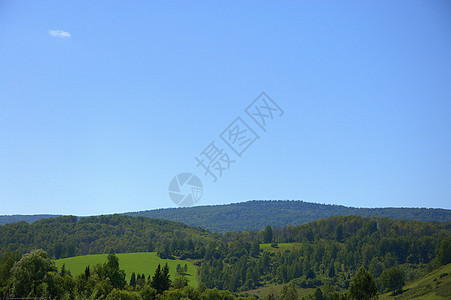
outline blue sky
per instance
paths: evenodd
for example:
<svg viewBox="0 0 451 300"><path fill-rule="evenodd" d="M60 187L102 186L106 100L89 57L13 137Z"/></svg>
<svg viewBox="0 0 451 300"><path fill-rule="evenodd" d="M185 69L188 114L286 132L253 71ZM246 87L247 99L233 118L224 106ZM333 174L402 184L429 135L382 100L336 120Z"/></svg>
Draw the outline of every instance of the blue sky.
<svg viewBox="0 0 451 300"><path fill-rule="evenodd" d="M28 214L45 213L87 215L175 207L168 195L168 183L178 173L193 172L202 182L204 189L198 205L223 204L258 199L285 199L360 207L420 207L451 208L451 4L447 1L284 1L1 1L0 6L0 214ZM221 141L220 135L237 117L241 117L260 137L239 158ZM213 141L235 161L214 184L194 159ZM264 90L285 113L271 120L265 133L245 114L245 108Z"/></svg>

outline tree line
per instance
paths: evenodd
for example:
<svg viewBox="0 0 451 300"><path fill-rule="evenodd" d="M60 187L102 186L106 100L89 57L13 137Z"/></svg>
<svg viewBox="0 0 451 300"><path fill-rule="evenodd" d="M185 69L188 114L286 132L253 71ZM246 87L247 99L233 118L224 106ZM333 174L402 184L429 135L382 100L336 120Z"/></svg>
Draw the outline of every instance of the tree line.
<svg viewBox="0 0 451 300"><path fill-rule="evenodd" d="M347 207L339 205L322 204L293 200L266 201L257 200L245 202L222 205L162 209L127 213L126 214L132 216L142 216L146 217L170 220L180 222L193 226L199 226L208 230L221 233L263 229L268 224L274 227L279 227L289 225L302 225L323 218L328 218L332 216L342 216L355 215L363 217L384 217L408 220L433 221L446 222L451 221L451 210L441 209L415 208L361 208Z"/></svg>
<svg viewBox="0 0 451 300"><path fill-rule="evenodd" d="M119 215L108 215L95 217L79 218L72 216L66 216L39 220L31 224L24 222L12 223L0 226L0 256L8 250L13 251L17 250L19 253L23 254L37 248L45 250L51 258L57 259L80 255L108 253L112 251L116 253L139 252L151 252L156 251L160 252L160 256L170 258L172 254L180 256L184 253L179 249L185 249L185 257L200 258L203 254L203 246L207 240L212 239L213 235L206 230L171 221Z"/></svg>
<svg viewBox="0 0 451 300"><path fill-rule="evenodd" d="M233 294L228 290L209 289L202 283L197 289L188 286L188 279L182 275L176 276L175 280L171 280L168 265L158 265L152 277L145 280L145 275L138 275L137 280L133 272L129 284L125 280L126 274L120 267L118 257L113 253L109 254L106 262L102 264L97 264L92 271L88 265L85 272L74 277L63 265L59 271L53 262L45 251L38 249L24 255L20 256L17 251L6 253L0 260L0 298L5 299L21 297L55 299L115 299L158 300L192 299L197 300L225 299L232 300L238 299L247 300L255 300L259 297L254 296ZM372 299L377 297L378 291L374 278L365 268L361 267L352 279L348 290L343 293L338 293L333 290L318 287L312 294L302 297L298 296L296 287L292 284L283 286L281 292L277 294L272 293L264 297L264 300L331 299ZM404 283L402 271L394 267L383 272L382 277L385 286L395 294L402 290Z"/></svg>

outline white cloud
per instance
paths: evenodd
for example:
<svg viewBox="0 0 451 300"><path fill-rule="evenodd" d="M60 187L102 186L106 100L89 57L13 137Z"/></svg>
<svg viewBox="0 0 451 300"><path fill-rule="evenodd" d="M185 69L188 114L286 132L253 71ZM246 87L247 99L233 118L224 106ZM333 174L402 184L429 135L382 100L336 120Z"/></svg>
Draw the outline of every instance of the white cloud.
<svg viewBox="0 0 451 300"><path fill-rule="evenodd" d="M67 38L71 37L71 34L68 32L60 30L50 30L48 31L51 36L61 38Z"/></svg>

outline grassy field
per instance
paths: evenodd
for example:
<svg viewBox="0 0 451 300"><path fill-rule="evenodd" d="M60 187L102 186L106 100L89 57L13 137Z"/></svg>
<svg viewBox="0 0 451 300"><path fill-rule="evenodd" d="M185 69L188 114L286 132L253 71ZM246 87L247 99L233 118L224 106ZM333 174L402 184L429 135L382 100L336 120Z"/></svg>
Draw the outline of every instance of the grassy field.
<svg viewBox="0 0 451 300"><path fill-rule="evenodd" d="M391 293L387 293L380 295L379 299L440 299L451 299L451 263L432 272L421 278L406 285L403 289L402 295L391 296Z"/></svg>
<svg viewBox="0 0 451 300"><path fill-rule="evenodd" d="M167 262L170 272L170 278L174 280L176 273L176 267L178 263L183 267L186 263L188 268L187 275L190 286L197 287L197 281L196 277L197 271L196 267L189 261L185 260L178 260L162 259L157 256L156 252L143 252L139 253L124 253L116 254L119 260L120 268L126 272L126 280L129 282L132 272L143 274L145 274L146 279L150 274L151 278L158 264L164 265ZM90 266L91 271L96 264L106 262L108 254L99 254L97 255L90 255L80 256L55 260L56 266L60 269L63 264L65 264L66 268L71 271L72 275L75 276L84 272L86 266Z"/></svg>

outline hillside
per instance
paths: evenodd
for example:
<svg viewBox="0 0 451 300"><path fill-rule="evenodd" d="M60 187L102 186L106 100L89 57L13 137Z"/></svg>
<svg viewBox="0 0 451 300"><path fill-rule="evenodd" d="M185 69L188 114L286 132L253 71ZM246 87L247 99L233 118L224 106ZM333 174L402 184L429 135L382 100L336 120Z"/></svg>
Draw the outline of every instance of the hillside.
<svg viewBox="0 0 451 300"><path fill-rule="evenodd" d="M365 217L375 216L409 220L415 219L421 221L435 221L444 222L451 221L451 210L441 209L415 208L356 208L337 205L330 205L311 203L300 201L250 201L246 202L225 205L205 206L201 206L185 208L174 208L125 213L126 215L135 216L141 216L168 220L180 222L193 226L198 226L215 232L219 232L257 230L263 229L268 224L274 227L290 225L300 225L323 218L328 218L332 216L338 216L355 215Z"/></svg>
<svg viewBox="0 0 451 300"><path fill-rule="evenodd" d="M410 220L447 222L451 220L451 210L426 208L357 208L338 205L319 204L300 201L265 201L258 200L224 205L200 206L181 208L172 208L123 213L126 215L135 217L137 216L174 221L197 227L201 227L210 231L223 233L233 231L261 230L268 224L274 227L290 225L300 225L323 218L328 218L332 216L338 216L355 215L365 217L370 217L374 216ZM0 225L21 221L31 223L41 219L52 217L58 217L58 215L14 215L12 216L0 216Z"/></svg>
<svg viewBox="0 0 451 300"><path fill-rule="evenodd" d="M390 292L383 294L378 298L382 300L387 299L394 299L398 300L405 299L451 299L451 264L448 264L430 273L419 279L407 284L403 289L402 293L393 297Z"/></svg>
<svg viewBox="0 0 451 300"><path fill-rule="evenodd" d="M198 282L207 288L237 292L257 291L261 288L271 288L275 286L289 285L304 289L311 289L327 286L340 293L346 292L358 269L363 265L378 282L384 270L396 266L404 272L407 281L417 280L431 270L451 262L451 222L423 222L415 220L406 221L383 217L364 218L357 216L341 216L313 221L303 225L278 227L266 226L264 230L213 234L204 229L166 220L120 215L112 215L86 218L66 217L40 220L31 224L20 222L0 226L0 268L11 269L21 256L32 249L41 248L53 259L90 254L142 252L145 257L145 252L155 252L159 259L184 260L188 258L194 259L198 268ZM0 272L0 286L8 286L9 274ZM137 263L135 258L133 270L145 263ZM79 262L77 266L83 268L86 262ZM96 275L103 279L102 270Z"/></svg>
<svg viewBox="0 0 451 300"><path fill-rule="evenodd" d="M211 239L211 234L206 230L171 221L121 215L108 215L95 217L79 218L72 216L67 216L55 218L43 219L30 224L23 222L12 223L0 226L0 256L8 250L17 250L22 254L34 249L40 248L48 252L51 258L62 258L80 255L109 253L112 249L116 253L139 252L148 252L157 251L168 248L172 241L182 242L189 245L189 257L195 257L204 243Z"/></svg>

